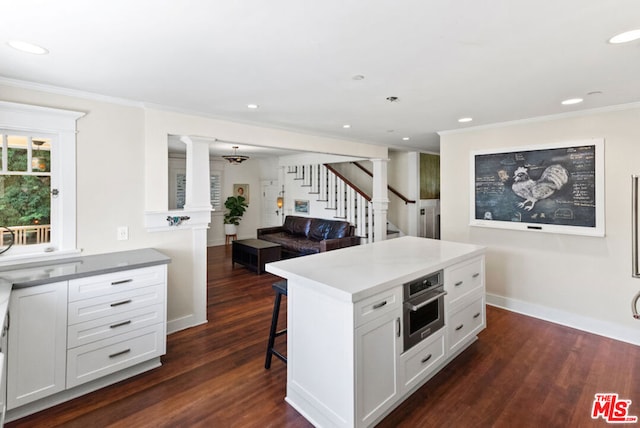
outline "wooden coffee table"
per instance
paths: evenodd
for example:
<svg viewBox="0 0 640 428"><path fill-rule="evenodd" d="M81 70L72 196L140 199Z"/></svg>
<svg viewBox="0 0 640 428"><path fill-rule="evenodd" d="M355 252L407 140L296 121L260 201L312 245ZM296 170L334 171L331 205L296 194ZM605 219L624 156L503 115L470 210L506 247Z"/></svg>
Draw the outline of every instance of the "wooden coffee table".
<svg viewBox="0 0 640 428"><path fill-rule="evenodd" d="M265 270L265 263L267 263L281 260L281 245L258 239L245 239L243 240L236 240L232 241L232 268L235 267L235 262L255 271L258 274L262 274Z"/></svg>

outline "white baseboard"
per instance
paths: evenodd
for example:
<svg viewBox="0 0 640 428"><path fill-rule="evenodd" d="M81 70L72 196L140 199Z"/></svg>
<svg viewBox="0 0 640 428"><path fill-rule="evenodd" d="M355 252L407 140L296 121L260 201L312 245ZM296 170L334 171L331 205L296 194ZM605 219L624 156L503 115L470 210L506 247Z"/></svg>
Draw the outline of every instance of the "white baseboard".
<svg viewBox="0 0 640 428"><path fill-rule="evenodd" d="M486 304L505 309L514 312L540 319L613 339L629 343L636 345L640 345L640 340L637 329L633 329L617 324L579 315L564 311L540 305L530 303L493 294L486 293Z"/></svg>
<svg viewBox="0 0 640 428"><path fill-rule="evenodd" d="M197 321L193 314L167 321L167 335L199 325L204 324L208 322L206 319L202 321Z"/></svg>

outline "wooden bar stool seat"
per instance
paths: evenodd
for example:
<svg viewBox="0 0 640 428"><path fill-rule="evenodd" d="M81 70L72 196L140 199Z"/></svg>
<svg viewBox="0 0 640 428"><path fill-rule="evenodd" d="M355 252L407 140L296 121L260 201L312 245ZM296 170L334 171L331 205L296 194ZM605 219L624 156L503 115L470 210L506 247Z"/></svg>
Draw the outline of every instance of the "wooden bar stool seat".
<svg viewBox="0 0 640 428"><path fill-rule="evenodd" d="M275 356L286 363L288 359L278 351L274 349L275 338L286 333L287 329L277 331L278 320L282 296L287 294L287 280L283 280L271 285L275 292L275 297L271 324L268 341L265 363L265 369L269 369L271 365L272 356Z"/></svg>

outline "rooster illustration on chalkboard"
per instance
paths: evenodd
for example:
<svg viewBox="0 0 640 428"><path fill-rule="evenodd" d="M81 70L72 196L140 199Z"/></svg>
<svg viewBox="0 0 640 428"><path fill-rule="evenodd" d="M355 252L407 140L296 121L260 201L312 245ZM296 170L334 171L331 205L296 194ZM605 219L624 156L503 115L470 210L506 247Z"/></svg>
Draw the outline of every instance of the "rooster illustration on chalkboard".
<svg viewBox="0 0 640 428"><path fill-rule="evenodd" d="M512 186L514 193L525 200L519 203L518 207L530 211L538 201L550 197L559 190L567 183L569 178L567 169L557 163L546 168L538 180L534 180L530 178L527 167L518 167L514 174L514 182Z"/></svg>

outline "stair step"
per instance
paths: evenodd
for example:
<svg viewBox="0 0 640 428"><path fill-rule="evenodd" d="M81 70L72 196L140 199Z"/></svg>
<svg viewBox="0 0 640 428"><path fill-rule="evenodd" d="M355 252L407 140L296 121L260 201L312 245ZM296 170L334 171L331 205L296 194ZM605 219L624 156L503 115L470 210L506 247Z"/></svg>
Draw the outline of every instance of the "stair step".
<svg viewBox="0 0 640 428"><path fill-rule="evenodd" d="M311 191L313 192L308 192L308 194L320 194L320 192L319 192Z"/></svg>
<svg viewBox="0 0 640 428"><path fill-rule="evenodd" d="M334 216L333 218L346 220L347 218L347 216Z"/></svg>
<svg viewBox="0 0 640 428"><path fill-rule="evenodd" d="M303 184L299 187L312 187L312 185L307 184Z"/></svg>
<svg viewBox="0 0 640 428"><path fill-rule="evenodd" d="M329 210L337 210L337 207L327 207L324 209Z"/></svg>
<svg viewBox="0 0 640 428"><path fill-rule="evenodd" d="M318 199L315 201L320 202L328 202L328 200L326 199Z"/></svg>

